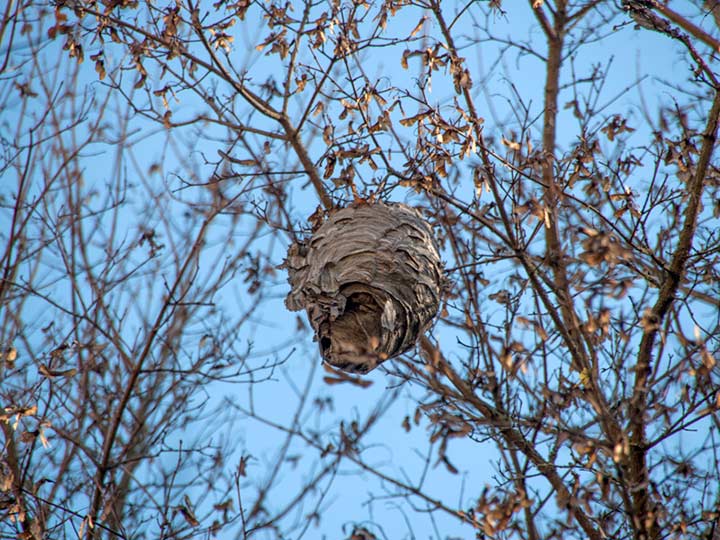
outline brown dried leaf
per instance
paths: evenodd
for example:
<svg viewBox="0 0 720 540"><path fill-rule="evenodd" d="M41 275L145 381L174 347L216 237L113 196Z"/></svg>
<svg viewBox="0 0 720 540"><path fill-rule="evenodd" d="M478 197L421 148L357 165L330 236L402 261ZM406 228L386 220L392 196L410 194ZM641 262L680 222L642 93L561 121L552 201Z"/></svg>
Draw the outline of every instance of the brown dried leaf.
<svg viewBox="0 0 720 540"><path fill-rule="evenodd" d="M409 127L428 116L431 113L428 111L426 112L420 113L411 117L402 119L399 120L400 124L405 127Z"/></svg>
<svg viewBox="0 0 720 540"><path fill-rule="evenodd" d="M709 371L716 365L716 361L713 355L704 347L703 347L701 351L701 355L703 366Z"/></svg>
<svg viewBox="0 0 720 540"><path fill-rule="evenodd" d="M358 378L339 378L335 377L325 376L323 378L324 382L330 385L336 384L347 383L364 388L366 388L372 385L372 381L365 380Z"/></svg>
<svg viewBox="0 0 720 540"><path fill-rule="evenodd" d="M51 370L48 366L44 365L40 365L39 370L40 374L47 378L51 379L57 377L70 377L74 376L78 371L74 368L63 370Z"/></svg>
<svg viewBox="0 0 720 540"><path fill-rule="evenodd" d="M428 17L427 16L423 16L412 31L411 32L408 38L408 39L414 37L421 29L426 21Z"/></svg>
<svg viewBox="0 0 720 540"><path fill-rule="evenodd" d="M345 383L349 383L362 388L366 388L372 385L372 381L362 379L358 377L354 377L339 369L334 368L328 364L324 363L323 366L324 370L333 376L326 376L322 379L329 385Z"/></svg>
<svg viewBox="0 0 720 540"><path fill-rule="evenodd" d="M20 436L19 438L21 443L29 444L33 442L37 437L40 431L36 430L32 430L34 431L23 431Z"/></svg>
<svg viewBox="0 0 720 540"><path fill-rule="evenodd" d="M448 471L452 474L458 474L458 470L449 460L445 455L441 459L442 461L445 465Z"/></svg>
<svg viewBox="0 0 720 540"><path fill-rule="evenodd" d="M297 91L301 93L304 89L307 83L307 76L308 75L304 74L299 78L295 78L295 82L297 86Z"/></svg>
<svg viewBox="0 0 720 540"><path fill-rule="evenodd" d="M196 527L200 525L199 521L197 519L190 509L184 506L180 506L178 509L188 524L193 527Z"/></svg>
<svg viewBox="0 0 720 540"><path fill-rule="evenodd" d="M10 368L12 368L17 357L17 350L14 346L10 346L0 353L0 357L6 364Z"/></svg>
<svg viewBox="0 0 720 540"><path fill-rule="evenodd" d="M510 301L510 296L509 292L505 290L502 290L495 293L489 295L489 299L493 300L502 305L509 305Z"/></svg>
<svg viewBox="0 0 720 540"><path fill-rule="evenodd" d="M514 151L520 151L522 145L518 142L506 139L504 136L501 139L502 144L506 146L511 150Z"/></svg>
<svg viewBox="0 0 720 540"><path fill-rule="evenodd" d="M104 62L101 60L97 60L95 64L95 70L98 74L99 78L99 80L103 80L106 76L106 70L105 72Z"/></svg>
<svg viewBox="0 0 720 540"><path fill-rule="evenodd" d="M145 83L147 76L147 75L143 73L135 84L134 87L135 89L139 89L143 87Z"/></svg>
<svg viewBox="0 0 720 540"><path fill-rule="evenodd" d="M323 179L327 179L331 177L334 171L335 165L337 160L334 155L326 157L326 164L323 175Z"/></svg>
<svg viewBox="0 0 720 540"><path fill-rule="evenodd" d="M39 427L39 436L41 443L43 446L43 448L47 449L51 446L50 445L45 435L43 427Z"/></svg>
<svg viewBox="0 0 720 540"><path fill-rule="evenodd" d="M405 50L401 58L401 67L404 69L408 69L408 62L407 60L410 53L410 51L409 50Z"/></svg>
<svg viewBox="0 0 720 540"><path fill-rule="evenodd" d="M535 322L534 324L535 326L536 332L540 340L544 342L548 340L548 335L544 328L539 322Z"/></svg>
<svg viewBox="0 0 720 540"><path fill-rule="evenodd" d="M364 527L355 527L351 535L347 540L377 540L377 536L372 533Z"/></svg>

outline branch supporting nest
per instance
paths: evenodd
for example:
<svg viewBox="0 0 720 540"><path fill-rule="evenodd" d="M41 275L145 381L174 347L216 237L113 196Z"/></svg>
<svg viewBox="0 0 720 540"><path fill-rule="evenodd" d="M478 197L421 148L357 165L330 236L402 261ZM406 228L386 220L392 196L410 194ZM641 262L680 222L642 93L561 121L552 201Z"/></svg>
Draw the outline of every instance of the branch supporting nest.
<svg viewBox="0 0 720 540"><path fill-rule="evenodd" d="M286 299L287 308L294 311L305 309L315 333L323 360L336 367L354 373L367 373L385 360L407 351L428 328L437 314L443 280L443 270L431 227L419 212L403 204L378 203L351 206L334 212L309 238L291 245L284 265L287 269L291 290Z"/></svg>

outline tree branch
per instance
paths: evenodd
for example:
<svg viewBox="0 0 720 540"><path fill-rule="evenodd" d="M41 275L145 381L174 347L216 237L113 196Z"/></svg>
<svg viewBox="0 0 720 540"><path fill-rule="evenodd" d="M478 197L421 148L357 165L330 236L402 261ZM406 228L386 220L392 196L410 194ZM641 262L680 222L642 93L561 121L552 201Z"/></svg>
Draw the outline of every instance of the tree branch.
<svg viewBox="0 0 720 540"><path fill-rule="evenodd" d="M552 486L556 493L558 500L564 502L566 509L571 510L572 515L590 540L602 540L603 536L579 504L574 503L570 493L566 486L555 465L545 459L525 437L521 432L513 427L511 418L477 396L473 390L457 373L445 359L439 349L427 337L420 337L420 346L435 365L438 372L447 377L460 394L463 401L472 405L489 424L498 430L509 445L527 457Z"/></svg>
<svg viewBox="0 0 720 540"><path fill-rule="evenodd" d="M687 185L688 199L684 217L684 223L678 243L654 305L649 313L645 315L646 327L639 346L630 411L630 448L629 465L632 483L634 486L632 515L637 518L635 534L635 540L653 540L659 537L660 531L658 523L654 519L649 526L645 518L650 512L650 499L647 487L649 479L646 460L645 417L647 406L647 395L650 384L652 353L660 326L672 304L686 272L686 264L691 251L701 205L701 197L712 154L715 147L720 111L720 89L716 89L713 103L708 118L699 159L693 176Z"/></svg>

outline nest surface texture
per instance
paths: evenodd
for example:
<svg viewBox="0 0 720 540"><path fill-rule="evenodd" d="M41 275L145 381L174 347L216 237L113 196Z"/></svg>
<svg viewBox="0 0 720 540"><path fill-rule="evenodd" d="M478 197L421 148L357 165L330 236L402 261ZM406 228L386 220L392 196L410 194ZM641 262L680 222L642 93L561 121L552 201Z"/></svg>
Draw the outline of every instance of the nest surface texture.
<svg viewBox="0 0 720 540"><path fill-rule="evenodd" d="M407 351L429 327L438 311L443 274L440 258L431 227L419 212L404 204L388 204L378 202L347 207L336 211L308 238L290 246L285 265L292 290L286 299L287 308L294 311L305 309L315 333L323 360L336 367L354 373L366 373L387 359Z"/></svg>

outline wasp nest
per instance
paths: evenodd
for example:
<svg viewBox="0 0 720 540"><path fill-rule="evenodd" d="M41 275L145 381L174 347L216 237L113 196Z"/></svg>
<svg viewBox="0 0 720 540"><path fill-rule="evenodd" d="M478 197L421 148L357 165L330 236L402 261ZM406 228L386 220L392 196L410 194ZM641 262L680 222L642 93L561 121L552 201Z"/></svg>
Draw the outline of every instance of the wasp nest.
<svg viewBox="0 0 720 540"><path fill-rule="evenodd" d="M288 271L291 290L286 300L287 307L294 311L305 309L315 333L323 359L333 366L353 373L367 373L385 360L401 354L413 346L419 336L427 330L438 310L443 274L438 251L431 228L419 212L403 204L374 203L348 207L335 212L307 239L290 246L285 264Z"/></svg>

